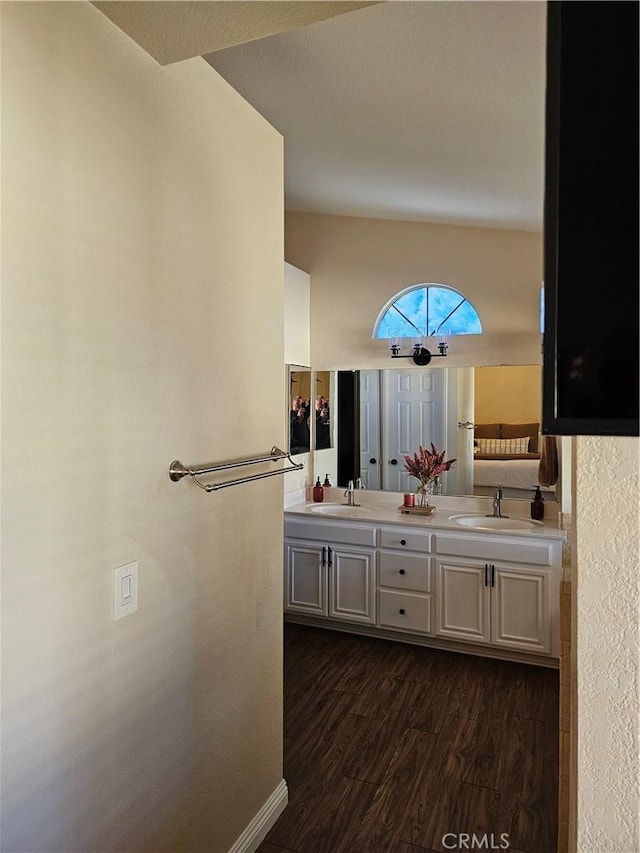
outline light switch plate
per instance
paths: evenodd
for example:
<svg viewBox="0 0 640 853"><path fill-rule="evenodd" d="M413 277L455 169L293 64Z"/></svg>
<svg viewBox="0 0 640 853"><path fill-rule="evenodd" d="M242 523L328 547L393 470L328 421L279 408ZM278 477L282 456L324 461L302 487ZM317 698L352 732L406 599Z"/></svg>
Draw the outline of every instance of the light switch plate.
<svg viewBox="0 0 640 853"><path fill-rule="evenodd" d="M135 561L118 567L114 571L114 619L117 620L134 612L138 609L138 563Z"/></svg>

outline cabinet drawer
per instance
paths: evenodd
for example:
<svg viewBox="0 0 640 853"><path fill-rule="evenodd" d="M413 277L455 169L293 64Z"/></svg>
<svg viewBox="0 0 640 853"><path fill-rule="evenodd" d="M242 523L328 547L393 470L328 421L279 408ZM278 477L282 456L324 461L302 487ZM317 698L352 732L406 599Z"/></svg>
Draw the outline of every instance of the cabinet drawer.
<svg viewBox="0 0 640 853"><path fill-rule="evenodd" d="M471 535L459 536L436 533L434 547L438 554L447 555L455 555L463 557L472 557L480 560L516 562L542 566L548 566L558 562L561 546L558 540L530 540L506 541L502 538L486 535Z"/></svg>
<svg viewBox="0 0 640 853"><path fill-rule="evenodd" d="M430 553L430 546L431 534L423 531L416 531L405 528L381 528L380 533L380 546L383 548L391 548L401 550L408 550L426 553Z"/></svg>
<svg viewBox="0 0 640 853"><path fill-rule="evenodd" d="M396 629L420 633L431 633L431 600L429 596L422 596L384 590L379 590L379 625Z"/></svg>
<svg viewBox="0 0 640 853"><path fill-rule="evenodd" d="M381 551L379 562L379 585L421 592L430 592L431 586L430 558L413 554Z"/></svg>
<svg viewBox="0 0 640 853"><path fill-rule="evenodd" d="M320 520L292 519L287 519L285 523L285 537L297 539L311 539L317 542L323 542L370 546L375 546L376 527L355 523L326 523Z"/></svg>

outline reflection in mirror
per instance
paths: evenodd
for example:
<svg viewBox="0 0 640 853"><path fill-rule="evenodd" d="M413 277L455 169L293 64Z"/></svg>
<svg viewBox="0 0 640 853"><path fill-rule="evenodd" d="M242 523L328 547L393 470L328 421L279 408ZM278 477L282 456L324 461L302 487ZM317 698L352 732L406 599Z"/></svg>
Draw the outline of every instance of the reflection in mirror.
<svg viewBox="0 0 640 853"><path fill-rule="evenodd" d="M458 430L458 420L469 420L473 411L472 382L469 378L473 368L444 369L427 367L421 368L408 367L396 369L361 371L359 380L360 396L359 408L360 420L360 476L367 487L398 492L413 492L419 483L404 469L404 457L415 453L420 445L429 449L432 442L439 453L444 451L448 460L457 460L450 471L441 476L439 486L445 494L469 494L472 488L472 437L464 430Z"/></svg>
<svg viewBox="0 0 640 853"><path fill-rule="evenodd" d="M320 450L327 449L332 447L331 395L332 393L331 382L331 371L316 371L315 376L316 391L315 400L315 449Z"/></svg>
<svg viewBox="0 0 640 853"><path fill-rule="evenodd" d="M541 367L537 365L471 368L435 368L358 371L356 383L359 447L352 455L354 476L361 476L367 488L397 491L415 491L417 482L404 471L404 456L413 453L420 444L429 447L432 441L439 451L446 451L446 459L456 458L456 463L442 479L442 493L452 495L488 495L501 483L506 497L530 500L536 483L540 482L546 497L554 501L557 486L558 466L555 438L540 436L541 388ZM342 444L342 414L339 410L338 456L345 454ZM497 444L485 445L484 437L498 440Z"/></svg>
<svg viewBox="0 0 640 853"><path fill-rule="evenodd" d="M541 435L541 367L537 365L522 366L480 367L474 370L475 397L474 414L474 494L491 495L498 484L503 486L505 497L531 497L536 486L540 485L546 498L555 499L558 471L557 447L555 438Z"/></svg>
<svg viewBox="0 0 640 853"><path fill-rule="evenodd" d="M311 372L310 368L298 366L289 366L289 451L291 455L295 455L309 452L311 447Z"/></svg>

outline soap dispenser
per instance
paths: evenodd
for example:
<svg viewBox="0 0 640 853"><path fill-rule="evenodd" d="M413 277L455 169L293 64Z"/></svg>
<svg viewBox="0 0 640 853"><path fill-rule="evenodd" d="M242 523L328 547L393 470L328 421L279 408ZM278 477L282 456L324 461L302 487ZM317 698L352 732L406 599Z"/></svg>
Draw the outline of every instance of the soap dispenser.
<svg viewBox="0 0 640 853"><path fill-rule="evenodd" d="M531 502L531 519L541 521L544 519L544 499L541 493L540 486L536 486L536 491L533 499Z"/></svg>
<svg viewBox="0 0 640 853"><path fill-rule="evenodd" d="M325 488L329 488L331 487L331 483L330 483L328 474L326 474L325 477L323 484L324 489Z"/></svg>
<svg viewBox="0 0 640 853"><path fill-rule="evenodd" d="M313 502L322 502L324 495L324 490L318 475L317 481L313 489Z"/></svg>

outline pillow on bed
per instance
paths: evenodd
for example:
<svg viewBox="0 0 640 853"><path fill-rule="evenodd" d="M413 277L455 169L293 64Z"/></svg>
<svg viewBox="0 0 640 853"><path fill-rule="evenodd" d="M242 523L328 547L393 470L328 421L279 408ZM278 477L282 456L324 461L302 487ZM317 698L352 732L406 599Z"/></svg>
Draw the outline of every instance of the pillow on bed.
<svg viewBox="0 0 640 853"><path fill-rule="evenodd" d="M474 430L474 439L489 439L493 438L496 439L501 438L501 423L491 423L489 424L476 424Z"/></svg>
<svg viewBox="0 0 640 853"><path fill-rule="evenodd" d="M504 439L496 439L490 438L486 439L480 438L475 440L476 452L484 454L521 454L529 452L530 437L523 437Z"/></svg>
<svg viewBox="0 0 640 853"><path fill-rule="evenodd" d="M509 439L526 437L530 438L528 450L531 452L538 452L538 443L539 423L501 423L501 439Z"/></svg>

